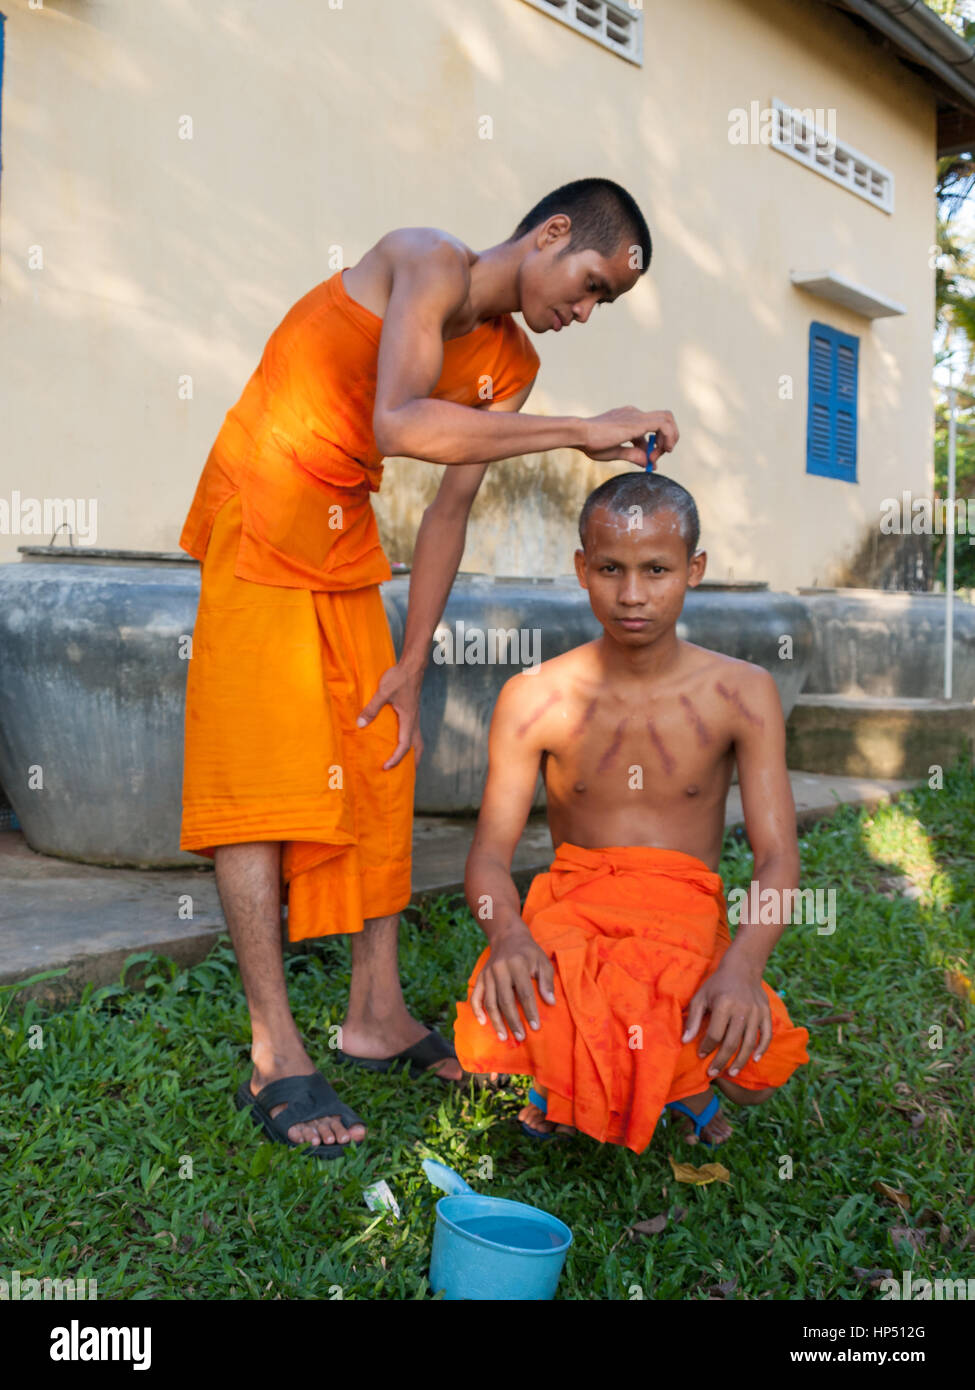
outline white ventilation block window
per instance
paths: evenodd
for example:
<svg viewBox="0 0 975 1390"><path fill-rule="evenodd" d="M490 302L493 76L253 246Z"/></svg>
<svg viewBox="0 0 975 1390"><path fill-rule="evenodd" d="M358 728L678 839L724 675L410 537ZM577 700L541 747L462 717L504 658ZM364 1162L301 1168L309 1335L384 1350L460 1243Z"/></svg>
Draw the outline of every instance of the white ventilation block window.
<svg viewBox="0 0 975 1390"><path fill-rule="evenodd" d="M643 0L524 0L532 7L558 20L632 62L642 66Z"/></svg>
<svg viewBox="0 0 975 1390"><path fill-rule="evenodd" d="M772 147L802 163L890 214L894 209L894 178L891 172L844 142L836 140L835 133L828 128L830 113L793 108L783 101L773 98Z"/></svg>

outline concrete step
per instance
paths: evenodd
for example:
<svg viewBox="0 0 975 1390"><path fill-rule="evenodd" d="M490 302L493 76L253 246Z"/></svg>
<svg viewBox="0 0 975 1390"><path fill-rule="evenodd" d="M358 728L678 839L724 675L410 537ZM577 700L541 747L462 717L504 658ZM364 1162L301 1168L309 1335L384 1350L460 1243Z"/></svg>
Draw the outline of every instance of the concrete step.
<svg viewBox="0 0 975 1390"><path fill-rule="evenodd" d="M790 767L816 774L831 773L886 779L929 779L932 767L949 768L959 757L971 761L975 755L975 703L916 698L870 697L814 694L799 696L787 722L787 759Z"/></svg>
<svg viewBox="0 0 975 1390"><path fill-rule="evenodd" d="M57 1006L77 997L89 981L97 986L117 980L127 957L143 951L165 955L186 966L204 958L225 928L212 867L163 870L111 869L72 862L32 852L20 831L0 830L0 985L12 984L47 970L65 970L64 975L17 992L18 1001L30 995ZM420 816L414 822L414 903L430 895L462 892L465 861L473 837L474 819ZM815 776L799 772L791 775L798 822L802 827L833 813L840 804L872 804L899 794L910 782L856 778ZM513 875L523 895L534 875L549 866L554 851L544 815L532 816L514 855ZM736 785L729 792L726 821L729 827L742 823L741 797Z"/></svg>

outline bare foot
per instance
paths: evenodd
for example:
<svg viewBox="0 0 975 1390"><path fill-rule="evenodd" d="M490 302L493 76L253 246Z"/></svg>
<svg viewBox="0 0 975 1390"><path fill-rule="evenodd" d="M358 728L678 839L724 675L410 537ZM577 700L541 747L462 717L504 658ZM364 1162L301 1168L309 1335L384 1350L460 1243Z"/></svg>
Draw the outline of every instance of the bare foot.
<svg viewBox="0 0 975 1390"><path fill-rule="evenodd" d="M718 1145L725 1142L731 1137L733 1130L726 1116L719 1110L700 1132L701 1136L713 1145ZM679 1111L669 1111L668 1115L678 1127L678 1132L690 1146L700 1142L691 1120ZM710 1088L695 1096L681 1098L681 1103L686 1106L696 1115L700 1115L710 1103L715 1093Z"/></svg>
<svg viewBox="0 0 975 1390"><path fill-rule="evenodd" d="M384 1059L394 1056L421 1041L430 1031L426 1026L405 1012L395 1019L369 1024L351 1024L347 1022L342 1025L340 1046L342 1051L352 1056L374 1059ZM466 1081L466 1074L456 1058L445 1058L427 1068L446 1081L461 1083Z"/></svg>
<svg viewBox="0 0 975 1390"><path fill-rule="evenodd" d="M346 1144L351 1141L360 1142L366 1137L366 1127L361 1123L347 1128L338 1116L323 1116L290 1126L287 1132L289 1140L295 1144L307 1143L313 1146L335 1144ZM302 1051L286 1058L262 1059L264 1067L258 1067L256 1060L250 1084L251 1093L256 1097L262 1089L273 1081L287 1077L311 1075L317 1070L306 1052ZM283 1103L271 1108L269 1113L273 1118L282 1112L287 1106Z"/></svg>
<svg viewBox="0 0 975 1390"><path fill-rule="evenodd" d="M545 1134L555 1133L562 1136L571 1137L576 1135L577 1131L574 1127L562 1124L557 1125L547 1120L544 1113L534 1104L528 1103L518 1114L518 1119L536 1133Z"/></svg>
<svg viewBox="0 0 975 1390"><path fill-rule="evenodd" d="M539 1135L555 1133L567 1137L574 1137L577 1133L576 1128L565 1124L556 1124L548 1120L545 1112L531 1101L519 1112L518 1119ZM548 1093L547 1088L536 1085L532 1087L543 1099L547 1099Z"/></svg>

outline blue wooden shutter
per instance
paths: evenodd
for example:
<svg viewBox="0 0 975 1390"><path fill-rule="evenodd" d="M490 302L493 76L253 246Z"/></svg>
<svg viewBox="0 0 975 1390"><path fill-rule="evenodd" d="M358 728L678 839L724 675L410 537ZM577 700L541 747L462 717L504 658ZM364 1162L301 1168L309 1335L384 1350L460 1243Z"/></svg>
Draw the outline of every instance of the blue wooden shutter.
<svg viewBox="0 0 975 1390"><path fill-rule="evenodd" d="M856 483L858 367L858 339L827 325L815 322L810 325L809 354L809 382L806 472Z"/></svg>

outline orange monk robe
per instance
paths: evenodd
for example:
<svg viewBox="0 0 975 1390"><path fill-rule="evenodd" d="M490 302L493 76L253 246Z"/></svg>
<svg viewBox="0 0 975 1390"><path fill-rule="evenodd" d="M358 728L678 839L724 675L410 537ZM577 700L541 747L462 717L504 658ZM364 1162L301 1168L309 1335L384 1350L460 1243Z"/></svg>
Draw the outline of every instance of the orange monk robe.
<svg viewBox="0 0 975 1390"><path fill-rule="evenodd" d="M380 485L383 464L371 431L382 320L349 297L339 271L296 303L273 333L238 403L229 411L207 460L179 544L202 562L201 596L187 678L181 847L212 858L217 845L282 840L282 877L288 891L290 940L361 930L363 918L392 915L410 900L415 761L411 749L394 769L382 768L397 744L397 717L389 705L363 730L354 720L396 658L379 586L391 577L369 497ZM444 344L444 366L432 397L474 406L516 394L535 377L539 360L524 331L506 314Z"/></svg>
<svg viewBox="0 0 975 1390"><path fill-rule="evenodd" d="M467 1071L527 1074L548 1090L547 1119L574 1126L597 1140L624 1145L638 1153L647 1148L665 1103L704 1092L713 1082L705 1075L715 1056L697 1058L701 1037L681 1044L689 1002L706 977L711 975L730 943L722 880L701 861L682 852L637 846L590 849L564 842L559 846L549 871L534 878L521 914L533 937L553 962L556 1005L545 1004L535 987L540 1026L537 1032L525 1026L526 1039L500 1041L491 1023L479 1025L468 1002L459 1003L454 1042L459 1061ZM793 1027L781 998L763 983L772 1014L773 1040L758 1064L749 1059L733 1080L747 1090L781 1086L807 1058L807 1030ZM468 997L490 953L484 950L471 977Z"/></svg>

